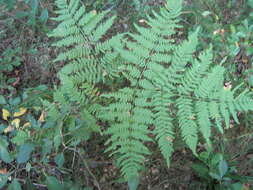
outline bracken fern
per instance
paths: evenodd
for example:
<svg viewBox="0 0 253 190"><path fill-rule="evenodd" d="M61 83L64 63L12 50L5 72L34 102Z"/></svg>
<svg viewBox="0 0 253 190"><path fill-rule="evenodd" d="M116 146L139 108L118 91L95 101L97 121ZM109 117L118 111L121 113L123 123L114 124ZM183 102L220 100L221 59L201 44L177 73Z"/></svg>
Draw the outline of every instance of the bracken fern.
<svg viewBox="0 0 253 190"><path fill-rule="evenodd" d="M80 0L57 0L56 4L59 10L55 11L58 15L57 17L51 19L61 23L49 34L49 37L61 38L56 43L52 44L57 47L65 48L66 50L59 54L55 61L63 61L67 63L60 72L59 75L62 81L66 79L72 81L73 85L82 88L85 82L85 86L91 86L99 82L104 81L106 77L111 77L116 75L118 65L116 65L118 56L118 54L113 51L113 47L119 45L117 44L119 36L116 36L108 40L102 40L108 30L112 25L115 18L114 16L108 19L105 18L108 12L97 13L96 11L86 12L85 6L81 4Z"/></svg>
<svg viewBox="0 0 253 190"><path fill-rule="evenodd" d="M169 166L173 148L176 131L180 131L183 140L193 153L197 155L196 148L199 141L198 134L199 132L210 146L212 126L223 134L223 122L228 129L230 122L230 115L238 123L237 112L253 110L252 93L247 90L238 93L240 86L233 89L224 88L224 74L225 68L220 65L211 66L212 62L212 46L197 54L198 37L199 29L189 35L189 39L179 42L176 37L178 29L182 28L179 22L182 6L182 0L167 0L165 7L161 8L159 13L155 12L144 21L145 26L135 25L136 33L127 33L123 39L118 35L108 40L102 40L106 31L111 27L114 17L104 21L107 12L97 13L93 12L85 13L85 8L77 0L70 0L69 4L66 0L57 0L56 3L59 9L56 20L61 22L51 35L62 39L54 44L59 47L67 47L65 51L58 56L55 61L68 61L67 65L63 67L59 74L62 84L60 94L70 97L69 101L84 102L89 113L94 113L101 119L108 122L109 128L104 132L110 136L107 142L107 150L115 157L123 175L129 180L137 177L142 168L146 156L150 154L145 142L154 141L149 134L153 133L160 149ZM108 93L97 97L94 85L107 77L114 77L120 72L129 81L129 85L115 92ZM105 98L109 100L107 105L97 105L99 98ZM119 60L124 60L123 65Z"/></svg>
<svg viewBox="0 0 253 190"><path fill-rule="evenodd" d="M138 176L138 172L142 166L145 156L149 154L149 149L145 146L145 142L152 141L147 134L154 133L160 149L169 166L170 158L173 151L173 143L176 129L178 126L182 138L195 155L198 141L198 133L200 132L208 144L210 144L211 131L211 127L215 126L222 132L222 119L224 119L227 128L229 128L230 118L230 114L238 123L237 112L253 110L253 102L251 98L251 93L246 90L242 93L236 93L236 88L233 90L224 88L224 80L223 75L225 70L222 66L218 65L210 69L212 61L212 47L200 53L199 57L194 57L198 40L198 30L191 34L188 39L178 44L174 37L178 28L181 28L178 22L178 16L180 15L182 7L182 1L176 0L169 0L164 8L161 8L160 13L153 12L153 17L148 16L145 27L135 25L135 28L138 33L131 33L125 39L126 48L117 50L126 61L123 67L123 74L130 81L131 85L118 91L103 96L109 98L113 98L114 102L109 105L104 110L102 118L111 122L111 125L107 132L111 136L108 141L109 145L108 151L112 151L112 155L116 155L123 174L128 179ZM154 131L149 130L150 125L155 127Z"/></svg>
<svg viewBox="0 0 253 190"><path fill-rule="evenodd" d="M60 61L65 63L63 67L58 74L61 81L61 86L54 95L54 100L57 102L69 101L71 104L76 106L76 110L83 109L88 114L86 118L91 118L90 114L94 115L98 107L97 101L99 92L95 85L107 79L117 75L118 53L113 51L113 47L119 46L118 43L120 36L115 36L110 39L105 40L106 33L112 25L115 18L114 16L106 19L108 12L97 13L96 11L87 12L84 5L83 6L80 0L57 0L55 3L57 7L56 13L59 15L51 19L60 22L56 28L47 35L50 37L54 37L58 39L53 45L54 46L63 49L63 50L54 61Z"/></svg>

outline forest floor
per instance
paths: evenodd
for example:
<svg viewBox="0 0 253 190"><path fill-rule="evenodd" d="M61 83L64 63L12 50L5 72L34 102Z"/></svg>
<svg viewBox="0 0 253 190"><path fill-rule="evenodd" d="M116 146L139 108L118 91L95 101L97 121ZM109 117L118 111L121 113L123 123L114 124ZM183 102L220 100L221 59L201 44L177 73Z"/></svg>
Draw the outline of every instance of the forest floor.
<svg viewBox="0 0 253 190"><path fill-rule="evenodd" d="M23 93L24 89L30 88L34 88L40 85L45 85L50 89L59 84L57 73L64 63L53 63L52 60L58 55L59 50L51 46L53 40L47 37L47 33L57 24L49 19L54 16L53 9L54 9L53 0L42 0L39 5L41 9L46 8L49 14L49 18L44 25L37 20L39 15L29 21L31 17L18 15L17 13L22 10L31 11L30 7L21 7L14 5L13 9L9 10L0 6L0 61L7 61L12 62L18 57L20 64L7 71L2 72L0 67L0 94L7 98L18 96ZM197 160L187 148L179 142L171 161L172 165L168 168L157 147L153 143L147 145L154 154L145 161L145 168L140 181L140 190L179 190L204 189L202 182L190 166ZM85 155L85 162L84 166L80 166L78 159L72 160L71 152L67 153L65 160L65 168L71 171L72 178L83 176L86 185L96 190L99 186L101 190L127 190L128 188L125 183L118 178L120 174L113 161L108 155L104 153L105 147L105 138L99 137L99 134L94 134L91 139L84 143ZM246 119L248 127L245 127L244 123L232 128L230 131L223 135L214 135L215 146L216 152L223 152L231 163L235 164L238 171L242 176L253 176L253 140L252 125L253 121L251 112ZM122 32L132 30L131 24L135 18L130 13L124 11L133 10L133 8L120 7L116 10L120 15L114 26L111 30L112 33ZM245 63L245 55L241 57L237 54L234 59L238 62L237 68L242 67L244 71L250 68L250 63ZM163 1L149 1L149 7L155 7L163 3ZM184 22L187 25L196 25L193 20L190 24L191 18L186 15ZM235 78L241 77L241 80L245 80L244 75L231 71ZM40 177L31 175L32 181L40 181ZM62 173L54 170L53 174L61 178ZM226 17L230 9L223 9L223 16ZM185 4L189 6L197 1L188 0ZM3 173L4 164L0 162L0 174ZM250 190L250 182L245 185L244 190ZM43 170L50 170L50 164L54 167L54 163L50 163ZM37 189L46 189L45 186L38 184ZM14 52L5 53L7 48L15 50ZM139 15L135 12L140 21L145 14ZM198 152L205 149L200 144ZM20 181L25 180L20 174ZM211 7L209 11L213 11L214 7ZM48 174L53 171L44 171ZM244 8L239 6L237 9Z"/></svg>

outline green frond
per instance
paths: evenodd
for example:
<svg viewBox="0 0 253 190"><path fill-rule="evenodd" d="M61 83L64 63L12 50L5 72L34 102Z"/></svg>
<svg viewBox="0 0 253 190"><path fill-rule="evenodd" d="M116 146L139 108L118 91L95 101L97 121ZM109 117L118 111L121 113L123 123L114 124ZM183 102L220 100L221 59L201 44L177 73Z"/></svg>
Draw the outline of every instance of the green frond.
<svg viewBox="0 0 253 190"><path fill-rule="evenodd" d="M186 97L181 96L176 100L176 104L178 109L177 114L178 121L180 130L181 130L181 135L183 139L191 150L192 150L195 155L196 153L196 149L198 141L198 127L196 123L196 117L194 113L193 107L193 103L191 99Z"/></svg>
<svg viewBox="0 0 253 190"><path fill-rule="evenodd" d="M113 98L115 102L102 109L100 113L100 118L107 120L111 123L110 128L104 133L110 135L110 139L106 142L110 145L107 151L112 151L112 155L117 155L117 160L121 168L123 175L128 179L134 176L138 176L138 173L142 167L144 161L145 155L149 155L149 151L143 143L151 140L148 136L148 126L152 121L153 113L146 107L150 104L144 100L146 98L138 95L142 95L142 92L136 92L129 88L125 88L117 92L109 94L102 96L109 98Z"/></svg>
<svg viewBox="0 0 253 190"><path fill-rule="evenodd" d="M113 52L114 47L118 47L118 37L115 37L111 40L103 40L103 38L106 33L111 27L115 18L114 16L108 19L104 19L108 12L96 13L94 10L87 14L85 8L79 0L73 0L69 1L63 0L57 0L56 4L59 10L58 12L59 16L53 19L61 23L48 35L51 37L61 38L53 44L59 48L63 47L67 49L59 54L55 61L66 61L70 62L71 66L66 65L67 69L71 68L72 72L68 72L76 82L83 82L96 83L105 80L106 77L116 76L116 65L114 60L119 56L114 50Z"/></svg>
<svg viewBox="0 0 253 190"><path fill-rule="evenodd" d="M204 76L206 75L210 65L212 62L212 52L211 48L213 47L210 47L210 48L200 54L199 59L200 60L199 62L196 58L193 62L193 65L189 68L186 71L182 80L182 86L180 86L180 91L183 93L189 93L187 94L194 92L195 89L197 88L201 81L203 77Z"/></svg>
<svg viewBox="0 0 253 190"><path fill-rule="evenodd" d="M214 98L215 94L216 91L220 91L223 87L224 75L225 68L221 66L216 66L212 68L212 69L207 75L206 77L202 78L202 80L199 84L194 93L197 97L206 98Z"/></svg>
<svg viewBox="0 0 253 190"><path fill-rule="evenodd" d="M250 93L248 89L245 90L245 91L238 95L235 99L234 104L236 108L236 110L240 112L241 111L252 111L253 109L253 101L252 96L253 98L253 94L251 91Z"/></svg>
<svg viewBox="0 0 253 190"><path fill-rule="evenodd" d="M165 159L168 166L174 150L173 146L177 131L181 132L181 137L194 154L197 154L197 146L199 142L198 133L202 135L205 140L210 146L213 126L221 133L224 133L224 127L229 128L232 119L239 124L238 112L253 110L252 92L248 91L238 92L241 86L230 89L224 86L224 76L225 68L220 65L212 66L212 47L199 53L195 50L198 44L198 36L199 28L189 35L188 39L179 41L175 37L181 27L179 18L182 8L182 0L167 0L166 5L157 12L153 11L144 22L146 27L134 25L136 32L118 35L106 40L106 33L112 27L115 16L106 19L109 12L98 13L94 11L87 13L85 8L79 0L56 0L58 17L53 19L61 23L48 36L60 39L53 45L63 50L54 61L67 62L58 74L61 81L61 85L54 95L56 105L50 110L50 114L60 117L59 108L67 115L71 111L81 111L83 120L87 120L88 125L97 128L95 117L107 122L108 126L104 133L109 136L106 152L115 157L123 175L128 180L137 177L144 166L145 159L150 153L145 143L154 141L148 133L154 134L160 150ZM112 78L120 74L124 76L128 85L113 92L100 95L100 91L96 87L98 83L103 82L108 78ZM100 101L104 105L99 105Z"/></svg>
<svg viewBox="0 0 253 190"><path fill-rule="evenodd" d="M176 17L176 18L180 16L182 8L182 4L183 0L166 0L166 2L167 2L165 6L168 10L170 14L174 16L172 17ZM169 17L170 15L168 15L168 19ZM165 13L167 13L166 11Z"/></svg>
<svg viewBox="0 0 253 190"><path fill-rule="evenodd" d="M182 78L186 69L186 64L191 61L192 61L192 56L196 49L196 48L198 41L198 37L197 39L198 33L198 29L197 31L190 35L188 40L183 41L183 43L176 48L175 49L173 53L171 65L168 70L168 76L174 84L180 83L180 81Z"/></svg>
<svg viewBox="0 0 253 190"><path fill-rule="evenodd" d="M174 150L173 148L173 144L175 136L174 132L173 117L171 113L169 111L169 106L172 104L171 99L171 94L166 93L166 94L162 91L160 91L153 96L153 101L154 111L154 123L155 127L154 134L155 132L157 142L162 154L164 157L168 166L170 165L170 159L172 154Z"/></svg>
<svg viewBox="0 0 253 190"><path fill-rule="evenodd" d="M198 124L200 133L202 134L205 140L208 144L211 144L210 140L211 134L211 127L212 125L210 119L210 114L208 109L208 103L203 101L197 101L195 107L197 118L197 120Z"/></svg>

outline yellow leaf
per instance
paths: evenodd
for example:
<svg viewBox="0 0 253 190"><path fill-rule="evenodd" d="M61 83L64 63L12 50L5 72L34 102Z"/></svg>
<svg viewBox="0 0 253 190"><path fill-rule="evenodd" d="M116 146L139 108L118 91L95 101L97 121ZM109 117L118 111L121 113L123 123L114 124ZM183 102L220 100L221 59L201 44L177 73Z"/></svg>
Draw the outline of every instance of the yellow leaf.
<svg viewBox="0 0 253 190"><path fill-rule="evenodd" d="M42 111L42 112L38 120L39 121L42 123L43 122L45 122L45 111Z"/></svg>
<svg viewBox="0 0 253 190"><path fill-rule="evenodd" d="M19 128L20 123L20 119L15 119L11 122L11 126L12 125L17 128Z"/></svg>
<svg viewBox="0 0 253 190"><path fill-rule="evenodd" d="M27 109L22 107L20 109L19 107L19 112L15 112L13 116L16 117L22 116L22 115L26 113Z"/></svg>
<svg viewBox="0 0 253 190"><path fill-rule="evenodd" d="M30 127L31 126L30 122L27 122L23 125L24 129L26 127Z"/></svg>
<svg viewBox="0 0 253 190"><path fill-rule="evenodd" d="M4 129L4 133L7 133L13 131L14 129L10 124L8 127Z"/></svg>
<svg viewBox="0 0 253 190"><path fill-rule="evenodd" d="M7 121L9 116L10 116L10 112L8 110L4 109L2 109L2 118Z"/></svg>

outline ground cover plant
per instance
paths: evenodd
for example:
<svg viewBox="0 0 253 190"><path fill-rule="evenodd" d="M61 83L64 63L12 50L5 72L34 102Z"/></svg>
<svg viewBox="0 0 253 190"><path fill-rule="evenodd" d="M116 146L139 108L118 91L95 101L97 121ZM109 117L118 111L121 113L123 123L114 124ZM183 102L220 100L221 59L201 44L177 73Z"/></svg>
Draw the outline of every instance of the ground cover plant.
<svg viewBox="0 0 253 190"><path fill-rule="evenodd" d="M128 2L65 0L26 0L22 1L0 1L1 12L1 38L0 93L1 118L0 129L1 134L0 149L0 189L69 189L73 190L84 189L215 189L233 190L250 189L252 172L252 112L253 108L252 85L252 42L252 15L246 10L252 10L252 1L223 3L212 0L199 2L178 0L156 1L134 1ZM228 13L238 8L236 22ZM126 12L125 17L117 16L121 12ZM14 32L17 28L22 30Z"/></svg>

